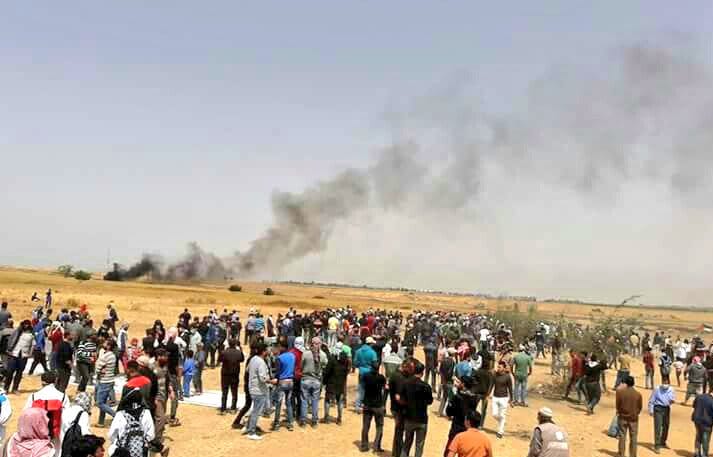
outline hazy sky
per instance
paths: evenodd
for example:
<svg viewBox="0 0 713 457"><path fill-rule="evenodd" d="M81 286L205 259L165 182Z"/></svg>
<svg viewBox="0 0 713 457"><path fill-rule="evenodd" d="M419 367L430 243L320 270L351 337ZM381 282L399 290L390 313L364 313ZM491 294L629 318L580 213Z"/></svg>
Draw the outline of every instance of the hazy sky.
<svg viewBox="0 0 713 457"><path fill-rule="evenodd" d="M456 108L476 100L480 111L504 116L534 102L531 88L560 68L575 68L578 74L608 74L600 63L623 46L638 45L679 49L711 70L713 5L710 1L565 1L543 2L361 1L163 2L9 2L0 13L0 150L2 177L0 184L0 264L49 266L68 263L97 270L105 267L107 257L129 264L145 251L179 257L190 240L222 256L247 248L272 223L271 194L275 189L297 192L348 167L368 168L383 147L419 135L425 122L444 128ZM568 297L616 301L641 292L645 302L713 304L713 287L709 287L712 239L708 188L694 202L677 200L657 180L630 178L612 194L583 199L560 189L552 181L495 178L484 163L477 202L456 216L421 219L412 212L365 211L334 226L326 250L287 266L273 277ZM539 155L534 164L546 171L557 156ZM424 156L438 162L438 146ZM587 92L574 84L565 94ZM686 119L686 123L711 123L710 119ZM467 103L457 88L468 86Z"/></svg>

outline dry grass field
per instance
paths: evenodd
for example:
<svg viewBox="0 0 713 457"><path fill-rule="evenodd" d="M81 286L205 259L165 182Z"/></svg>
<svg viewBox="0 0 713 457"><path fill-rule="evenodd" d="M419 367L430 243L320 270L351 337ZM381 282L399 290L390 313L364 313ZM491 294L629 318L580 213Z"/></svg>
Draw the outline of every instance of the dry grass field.
<svg viewBox="0 0 713 457"><path fill-rule="evenodd" d="M480 312L513 307L512 301L372 290L257 283L241 283L244 292L230 293L226 284L171 285L137 282L115 283L102 281L97 278L82 283L49 272L3 268L0 272L0 299L7 300L16 319L29 316L31 310L30 297L36 290L42 298L48 287L53 289L56 308L86 303L94 316L104 316L106 304L113 300L121 319L131 323L130 335L139 337L156 318L172 324L186 306L194 314L204 315L212 308L238 309L244 317L249 307L257 307L265 314L276 314L291 306L301 310L349 305L357 309L394 308L407 312L416 309L443 309L459 311L471 311L481 304ZM230 428L232 417L220 417L212 410L204 407L181 405L178 413L184 425L167 430L172 456L185 457L197 452L206 457L260 454L322 457L362 455L358 450L361 417L349 411L342 426L322 425L316 430L296 428L294 432L283 431L266 435L262 442L251 442ZM505 439L496 441L493 429L494 421L490 416L486 421L486 430L492 440L496 456L526 456L530 433L536 422L536 410L546 405L554 409L556 421L564 425L570 434L572 457L616 455L616 441L606 436L605 431L613 415L613 392L606 393L594 416L588 418L583 407L541 394L539 385L551 383L548 362L539 360L530 384L530 408L511 409ZM537 303L537 311L554 317L560 315L583 322L602 316L614 315L640 318L650 330L664 328L672 335L692 335L701 323L710 323L711 315L703 311L626 307L591 306L577 304ZM661 453L667 456L692 456L694 429L690 421L691 407L677 405L673 407L670 448ZM433 457L442 455L449 423L433 414L430 419L425 455ZM653 420L644 413L639 432L640 447L639 456L653 456ZM39 378L31 377L23 380L21 394L10 397L16 412L23 405L28 395L39 387ZM218 373L209 370L205 377L206 389L219 389ZM392 421L387 417L383 447L391 450ZM643 367L637 363L633 374L642 382ZM266 296L261 293L268 286L277 291L275 296ZM17 412L8 427L9 432L15 431ZM354 378L350 377L350 398L354 398ZM684 390L678 388L677 399L683 400ZM260 424L267 430L269 423L264 418ZM642 389L644 400L648 400L649 392ZM529 303L521 303L520 309L526 310ZM615 376L611 373L607 377L612 383Z"/></svg>

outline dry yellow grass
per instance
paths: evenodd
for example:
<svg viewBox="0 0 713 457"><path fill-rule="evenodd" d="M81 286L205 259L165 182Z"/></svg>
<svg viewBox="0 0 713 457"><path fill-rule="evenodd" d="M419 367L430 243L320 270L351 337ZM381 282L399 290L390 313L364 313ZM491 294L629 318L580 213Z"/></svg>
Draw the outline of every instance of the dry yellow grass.
<svg viewBox="0 0 713 457"><path fill-rule="evenodd" d="M56 310L70 301L87 304L92 315L103 317L107 302L114 301L121 319L130 322L132 335L139 336L156 318L168 323L175 322L179 313L187 307L195 314L203 315L213 308L239 309L243 315L253 305L268 314L276 314L291 306L304 310L349 305L357 309L378 308L398 309L407 312L413 309L445 309L471 312L482 302L488 310L513 306L512 300L482 300L471 297L457 297L388 291L256 283L241 283L244 292L230 293L226 284L201 284L173 285L136 282L114 283L95 279L83 283L44 271L0 268L0 299L9 300L12 313L19 319L31 313L30 297L35 290L42 296L49 286L54 290ZM197 452L206 457L248 454L279 455L288 454L308 457L361 456L357 448L361 417L347 411L344 426L330 425L266 435L262 442L250 442L231 429L232 416L221 417L208 408L183 405L178 410L184 426L168 430L168 434L172 455L182 457ZM536 408L546 405L554 409L557 421L563 424L570 433L574 457L615 455L616 442L603 434L613 414L613 394L605 395L594 417L587 417L581 407L537 395L537 384L550 382L548 365L541 361L537 365L531 384L531 407L511 410L505 440L496 440L492 431L494 421L490 417L485 421L497 456L526 456L530 430L535 424ZM711 315L702 311L612 307L554 303L537 303L538 312L555 317L560 314L584 322L596 317L611 315L641 318L651 328L665 328L673 334L693 334L701 323L708 322ZM676 405L673 412L670 444L673 449L664 451L661 455L688 456L693 444L693 428L690 421L690 408ZM449 423L433 415L430 420L425 456L442 456ZM640 428L640 457L655 455L649 448L652 441L652 420L644 413ZM39 387L37 376L23 380L22 394L10 397L17 411L23 405L28 394ZM220 389L216 371L208 371L205 382L207 389ZM391 450L392 421L387 418L383 448ZM263 296L262 291L269 286L277 292L276 296ZM10 432L14 431L18 414L15 414L8 428ZM350 399L354 398L354 379L350 378ZM641 379L642 367L637 364L633 373ZM262 427L268 428L268 420L261 419ZM520 302L520 310L526 310L528 304ZM683 391L679 389L678 396L682 400ZM642 391L647 400L649 391Z"/></svg>

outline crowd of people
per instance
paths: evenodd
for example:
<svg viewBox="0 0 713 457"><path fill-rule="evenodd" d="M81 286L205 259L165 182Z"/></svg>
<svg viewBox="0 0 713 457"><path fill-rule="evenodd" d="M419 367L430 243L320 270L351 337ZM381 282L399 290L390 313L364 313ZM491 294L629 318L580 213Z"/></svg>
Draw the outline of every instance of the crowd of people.
<svg viewBox="0 0 713 457"><path fill-rule="evenodd" d="M139 457L170 452L164 444L165 427L182 425L177 415L181 399L203 394L203 373L209 369L219 369L222 393L218 413L236 415L232 425L252 441L263 440L260 418L269 418L271 432L332 423L341 425L346 408L362 416L359 450L382 453L385 418L393 420L392 457L423 456L431 410L451 422L442 453L447 457L493 456L490 438L482 430L488 414L496 421L495 439L505 438L509 408L528 407L528 383L536 358L551 357L551 374L568 379L563 398L568 399L572 389L591 415L607 387L605 372L614 367L617 416L612 422L621 457L625 456L627 437L630 456L636 457L639 412L644 408L629 368L634 358L640 356L646 368L645 385L653 390L647 407L654 418L656 450L665 448L674 394L669 382L672 369L688 383L684 403L693 398L696 457L707 456L713 418L713 359L700 338L674 342L661 334L640 336L633 330L609 337L589 352L569 348L562 329L553 323L539 322L517 342L510 325L492 316L446 312L402 312L376 309L361 313L349 307L301 313L291 308L274 317L252 308L243 321L237 311L213 310L201 317L185 309L169 327L158 320L138 338L131 338L129 324L121 321L112 302L97 325L85 306L53 314L51 290L42 304L16 326L6 302L0 309L0 338L5 392L0 395L0 438L4 439L4 425L12 414L11 395L19 390L27 362L31 357L30 375L41 365L43 388L29 397L21 415L17 432L4 442L8 456L103 456L104 440L91 434L89 416L94 402L100 413L95 427L106 427L106 416L112 417L108 433L108 455ZM571 456L566 430L553 420L553 411L545 406L537 412L538 424L532 435L528 457ZM347 378L353 374L358 382L354 399L347 401ZM77 383L76 394L71 401L66 392L72 375ZM119 396L114 388L120 372L127 379ZM245 401L239 410L238 393L242 381ZM662 382L654 389L654 371L657 365Z"/></svg>

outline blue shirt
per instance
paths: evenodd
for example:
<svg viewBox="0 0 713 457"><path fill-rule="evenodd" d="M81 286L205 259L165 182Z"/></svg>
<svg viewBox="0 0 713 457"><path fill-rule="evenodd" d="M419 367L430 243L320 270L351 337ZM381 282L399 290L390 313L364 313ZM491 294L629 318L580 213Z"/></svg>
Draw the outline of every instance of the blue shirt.
<svg viewBox="0 0 713 457"><path fill-rule="evenodd" d="M704 427L709 428L713 426L713 396L707 394L703 394L696 397L693 404L694 410L692 415L692 419L695 424Z"/></svg>
<svg viewBox="0 0 713 457"><path fill-rule="evenodd" d="M263 330L265 326L265 322L263 318L256 318L254 322L254 330L258 332L262 331Z"/></svg>
<svg viewBox="0 0 713 457"><path fill-rule="evenodd" d="M465 360L458 363L455 368L454 372L456 377L461 380L465 377L471 375L472 371L472 367L469 360Z"/></svg>
<svg viewBox="0 0 713 457"><path fill-rule="evenodd" d="M360 376L371 372L373 368L374 363L377 362L377 355L371 346L365 344L356 351L354 358L354 364L359 370Z"/></svg>
<svg viewBox="0 0 713 457"><path fill-rule="evenodd" d="M193 376L195 372L196 368L196 366L195 362L193 358L189 358L184 361L183 370L184 377L185 376Z"/></svg>
<svg viewBox="0 0 713 457"><path fill-rule="evenodd" d="M656 389L652 392L648 405L649 411L652 414L655 406L668 407L675 401L675 394L673 389L669 388L665 390L660 387Z"/></svg>
<svg viewBox="0 0 713 457"><path fill-rule="evenodd" d="M294 374L296 359L295 355L291 352L288 351L283 353L278 356L279 364L279 371L277 375L278 380L292 379L294 378Z"/></svg>

